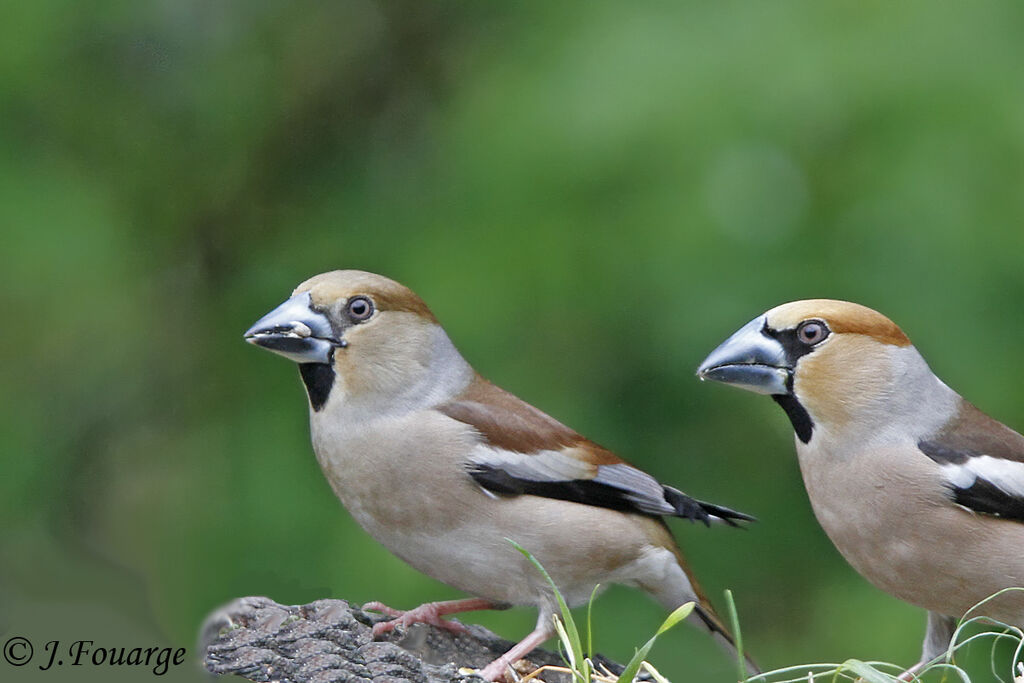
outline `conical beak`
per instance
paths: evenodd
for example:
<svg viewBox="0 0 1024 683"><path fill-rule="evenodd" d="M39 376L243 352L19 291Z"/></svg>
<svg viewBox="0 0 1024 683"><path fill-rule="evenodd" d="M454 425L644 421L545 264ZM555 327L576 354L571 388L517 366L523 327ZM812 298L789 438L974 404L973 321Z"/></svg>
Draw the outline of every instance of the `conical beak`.
<svg viewBox="0 0 1024 683"><path fill-rule="evenodd" d="M758 393L771 395L786 394L790 393L790 377L792 369L789 364L785 350L779 341L764 332L768 329L765 316L761 315L742 327L712 352L697 369L699 379L721 382Z"/></svg>
<svg viewBox="0 0 1024 683"><path fill-rule="evenodd" d="M244 335L247 342L264 348L299 363L329 363L333 349L342 344L336 339L330 322L324 314L313 309L310 294L305 291L289 299L257 321Z"/></svg>

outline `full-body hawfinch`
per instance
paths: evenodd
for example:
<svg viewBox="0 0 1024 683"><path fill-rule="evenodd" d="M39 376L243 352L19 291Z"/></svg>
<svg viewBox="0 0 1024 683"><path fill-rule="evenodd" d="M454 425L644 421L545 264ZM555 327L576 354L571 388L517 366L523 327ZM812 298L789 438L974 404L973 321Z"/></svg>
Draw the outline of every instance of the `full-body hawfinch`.
<svg viewBox="0 0 1024 683"><path fill-rule="evenodd" d="M543 577L506 539L515 540L544 566L571 605L585 603L596 584L620 583L642 588L670 610L692 600L697 604L692 620L731 645L731 638L690 574L663 517L731 523L750 518L724 507L701 502L661 483L537 409L485 380L465 361L423 301L406 287L379 275L351 270L320 274L299 285L289 299L257 322L245 335L248 341L297 362L308 395L313 447L321 467L338 498L367 533L417 570L473 596L469 599L427 604L405 613L373 604L396 619L376 625L375 634L421 621L456 630L462 626L440 618L445 614L515 605L533 605L540 611L535 631L480 673L490 681L505 675L507 667L553 635L554 596Z"/></svg>
<svg viewBox="0 0 1024 683"><path fill-rule="evenodd" d="M730 384L773 397L792 421L799 464L814 512L824 530L847 561L873 584L899 598L930 611L920 662L903 675L908 678L931 660L945 655L957 618L988 597L1008 588L1024 586L1024 437L980 411L936 377L905 334L885 316L857 304L832 300L809 300L784 304L753 319L712 352L698 369L699 378ZM1024 592L1010 590L980 607L980 613L1013 626L1024 626Z"/></svg>

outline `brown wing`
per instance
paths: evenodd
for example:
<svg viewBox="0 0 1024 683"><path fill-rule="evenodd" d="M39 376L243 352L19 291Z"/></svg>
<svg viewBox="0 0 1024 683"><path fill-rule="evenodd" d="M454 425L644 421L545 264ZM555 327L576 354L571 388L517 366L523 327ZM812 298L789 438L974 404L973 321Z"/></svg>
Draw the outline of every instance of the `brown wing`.
<svg viewBox="0 0 1024 683"><path fill-rule="evenodd" d="M706 523L715 517L732 525L735 519L753 519L741 513L694 499L673 488L662 485L652 476L630 465L606 449L590 441L546 414L478 376L462 395L438 409L446 415L473 427L481 435L481 443L466 464L468 474L485 490L504 495L534 495L656 516L677 516Z"/></svg>
<svg viewBox="0 0 1024 683"><path fill-rule="evenodd" d="M958 412L939 432L925 440L948 452L945 461L961 461L967 458L985 455L1004 460L1024 463L1024 436L987 415L968 402L961 399L961 406Z"/></svg>
<svg viewBox="0 0 1024 683"><path fill-rule="evenodd" d="M492 446L519 453L530 453L550 449L572 446L587 440L573 430L529 404L477 375L473 381L459 397L441 406L439 410L453 419L472 425ZM621 462L615 455L601 448L608 462Z"/></svg>
<svg viewBox="0 0 1024 683"><path fill-rule="evenodd" d="M954 502L973 511L1024 522L1024 436L986 415L964 400L957 415L935 434L919 441L918 448L941 467Z"/></svg>

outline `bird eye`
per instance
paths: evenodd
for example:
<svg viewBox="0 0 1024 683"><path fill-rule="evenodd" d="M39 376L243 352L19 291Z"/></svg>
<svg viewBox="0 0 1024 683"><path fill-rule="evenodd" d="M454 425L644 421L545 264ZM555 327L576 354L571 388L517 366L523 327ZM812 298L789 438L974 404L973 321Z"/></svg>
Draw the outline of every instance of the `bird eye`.
<svg viewBox="0 0 1024 683"><path fill-rule="evenodd" d="M371 317L374 311L374 307L372 301L368 298L364 296L355 296L347 304L347 311L349 316L358 323L366 320Z"/></svg>
<svg viewBox="0 0 1024 683"><path fill-rule="evenodd" d="M800 342L809 345L817 344L827 338L830 333L830 331L824 322L816 320L810 320L801 323L797 329L797 337Z"/></svg>

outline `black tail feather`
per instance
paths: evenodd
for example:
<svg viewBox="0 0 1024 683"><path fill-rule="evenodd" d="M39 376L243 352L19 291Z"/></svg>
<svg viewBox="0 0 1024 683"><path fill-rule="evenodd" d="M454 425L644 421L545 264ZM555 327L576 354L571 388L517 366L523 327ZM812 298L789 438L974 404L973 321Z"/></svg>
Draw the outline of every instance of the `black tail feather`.
<svg viewBox="0 0 1024 683"><path fill-rule="evenodd" d="M725 626L713 612L698 603L695 605L694 613L708 630L724 645L734 654L738 651L734 637ZM744 657L748 670L748 674L757 674L762 671L754 659L748 654L744 652Z"/></svg>
<svg viewBox="0 0 1024 683"><path fill-rule="evenodd" d="M672 487L664 486L665 500L675 508L675 516L695 522L702 522L709 527L713 517L718 519L730 526L739 527L738 521L757 521L754 517L729 508L701 501L693 498Z"/></svg>

